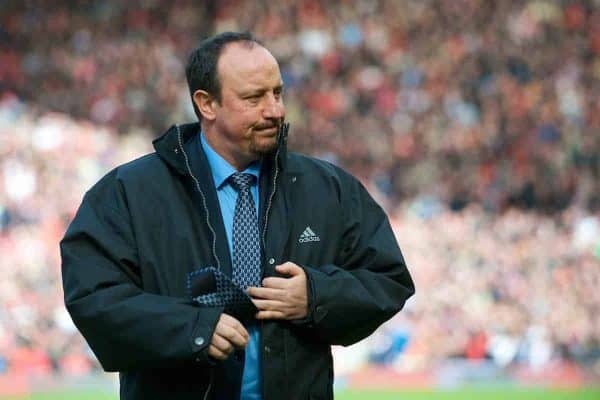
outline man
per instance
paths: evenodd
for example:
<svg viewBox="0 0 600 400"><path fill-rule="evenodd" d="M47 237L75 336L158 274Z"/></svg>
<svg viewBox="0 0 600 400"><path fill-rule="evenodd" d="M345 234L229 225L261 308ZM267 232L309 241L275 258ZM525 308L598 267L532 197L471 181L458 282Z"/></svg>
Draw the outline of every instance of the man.
<svg viewBox="0 0 600 400"><path fill-rule="evenodd" d="M186 71L192 100L201 124L174 126L154 142L155 152L112 170L89 191L61 243L65 303L74 321L107 371L120 371L121 399L285 399L332 398L333 369L330 345L348 345L363 339L402 308L415 289L386 217L357 180L332 164L286 151L287 126L284 122L283 85L277 61L248 33L225 33L206 39L190 57Z"/></svg>

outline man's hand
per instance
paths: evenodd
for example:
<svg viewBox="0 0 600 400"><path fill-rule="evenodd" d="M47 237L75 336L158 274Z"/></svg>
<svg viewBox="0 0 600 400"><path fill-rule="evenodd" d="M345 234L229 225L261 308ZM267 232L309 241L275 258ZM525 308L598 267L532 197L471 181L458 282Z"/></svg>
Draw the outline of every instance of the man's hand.
<svg viewBox="0 0 600 400"><path fill-rule="evenodd" d="M216 325L208 351L208 354L214 358L220 360L225 360L234 349L234 347L243 348L247 345L249 339L249 335L247 331L239 321L228 314L222 313Z"/></svg>
<svg viewBox="0 0 600 400"><path fill-rule="evenodd" d="M290 276L287 278L271 277L265 278L262 282L263 287L251 287L246 291L259 311L256 316L257 319L284 319L288 320L301 319L306 317L308 313L307 286L307 278L303 269L297 265L291 262L287 262L276 266L276 272Z"/></svg>

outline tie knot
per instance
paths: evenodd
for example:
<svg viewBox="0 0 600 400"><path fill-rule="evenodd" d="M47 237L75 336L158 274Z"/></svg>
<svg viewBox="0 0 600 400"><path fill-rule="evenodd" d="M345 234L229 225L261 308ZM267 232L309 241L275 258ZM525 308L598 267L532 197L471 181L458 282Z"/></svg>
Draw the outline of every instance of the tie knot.
<svg viewBox="0 0 600 400"><path fill-rule="evenodd" d="M232 185L236 190L240 191L248 189L255 181L255 176L251 174L245 173L236 172L230 176L230 180Z"/></svg>

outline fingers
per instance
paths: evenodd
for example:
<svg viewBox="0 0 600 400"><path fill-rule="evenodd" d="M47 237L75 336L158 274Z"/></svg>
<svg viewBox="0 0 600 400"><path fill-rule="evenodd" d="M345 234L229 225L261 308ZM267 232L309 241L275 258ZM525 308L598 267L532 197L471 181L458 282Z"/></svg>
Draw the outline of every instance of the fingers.
<svg viewBox="0 0 600 400"><path fill-rule="evenodd" d="M258 319L284 319L288 320L293 319L299 319L304 318L307 314L308 310L305 302L295 300L289 301L268 300L260 299L251 299L259 311L255 316Z"/></svg>
<svg viewBox="0 0 600 400"><path fill-rule="evenodd" d="M259 310L266 310L271 311L276 310L280 310L286 307L286 304L280 301L273 300L269 300L253 299L252 301Z"/></svg>
<svg viewBox="0 0 600 400"><path fill-rule="evenodd" d="M262 280L262 287L264 287L276 289L285 289L288 284L289 278L269 277Z"/></svg>
<svg viewBox="0 0 600 400"><path fill-rule="evenodd" d="M289 288L290 283L290 279L299 276L304 276L305 274L303 269L297 265L291 262L287 262L276 266L276 270L280 273L289 276L287 277L270 277L263 279L262 284L263 287L277 289L285 289Z"/></svg>
<svg viewBox="0 0 600 400"><path fill-rule="evenodd" d="M288 261L275 267L276 271L283 274L294 276L301 274L303 274L303 269L294 263Z"/></svg>
<svg viewBox="0 0 600 400"><path fill-rule="evenodd" d="M280 299L282 294L280 289L269 288L263 287L250 287L247 289L247 293L251 298L266 299L270 299L272 300L276 299Z"/></svg>
<svg viewBox="0 0 600 400"><path fill-rule="evenodd" d="M248 332L238 320L224 313L220 316L215 328L208 351L208 354L214 358L220 360L226 359L235 347L243 348L247 345L249 338Z"/></svg>
<svg viewBox="0 0 600 400"><path fill-rule="evenodd" d="M300 319L306 317L308 310L307 287L307 281L306 274L302 268L291 262L287 262L276 267L277 271L288 276L286 277L272 277L266 278L262 281L263 287L251 287L246 290L248 294L259 311L256 315L256 319Z"/></svg>
<svg viewBox="0 0 600 400"><path fill-rule="evenodd" d="M234 349L234 346L229 341L224 338L217 335L213 337L211 344L209 348L209 354L218 359L226 359L229 355Z"/></svg>
<svg viewBox="0 0 600 400"><path fill-rule="evenodd" d="M283 312L279 311L260 311L256 314L255 318L261 320L268 319L289 319Z"/></svg>
<svg viewBox="0 0 600 400"><path fill-rule="evenodd" d="M247 331L240 322L236 319L226 314L222 314L219 320L215 329L215 334L225 339L230 342L234 345L241 348L245 347L249 339L249 335Z"/></svg>
<svg viewBox="0 0 600 400"><path fill-rule="evenodd" d="M248 334L243 325L235 318L226 313L222 313L220 317L219 322L222 322L228 326L229 326L237 330L240 330L240 332L245 332L246 336L248 335Z"/></svg>
<svg viewBox="0 0 600 400"><path fill-rule="evenodd" d="M229 353L225 353L220 350L211 344L209 347L208 352L209 356L210 356L218 360L223 360L227 359Z"/></svg>

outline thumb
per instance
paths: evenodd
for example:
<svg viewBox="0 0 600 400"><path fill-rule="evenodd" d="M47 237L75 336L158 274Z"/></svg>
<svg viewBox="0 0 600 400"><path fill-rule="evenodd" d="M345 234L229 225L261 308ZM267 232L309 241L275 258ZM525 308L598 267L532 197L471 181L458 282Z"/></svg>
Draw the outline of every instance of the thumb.
<svg viewBox="0 0 600 400"><path fill-rule="evenodd" d="M295 276L300 274L303 272L302 268L295 264L296 263L289 262L285 262L287 263L281 264L276 266L276 271L280 273L292 276Z"/></svg>

